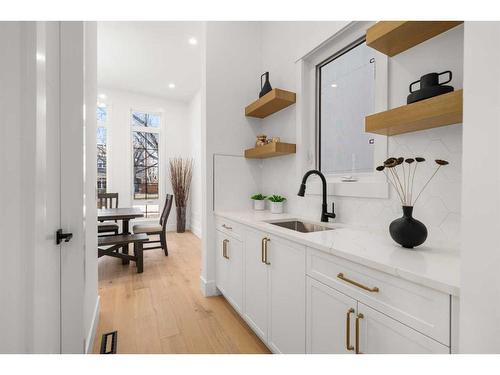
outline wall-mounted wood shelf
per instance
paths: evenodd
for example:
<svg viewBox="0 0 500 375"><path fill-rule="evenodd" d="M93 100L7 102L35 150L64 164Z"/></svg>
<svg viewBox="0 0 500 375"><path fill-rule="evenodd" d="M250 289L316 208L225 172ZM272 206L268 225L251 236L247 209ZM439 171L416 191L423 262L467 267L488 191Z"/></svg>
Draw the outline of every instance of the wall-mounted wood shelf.
<svg viewBox="0 0 500 375"><path fill-rule="evenodd" d="M296 153L296 145L294 144L279 142L275 143L270 143L266 145L253 148L245 150L245 158L253 158L260 159L273 157L287 155Z"/></svg>
<svg viewBox="0 0 500 375"><path fill-rule="evenodd" d="M378 22L367 30L366 39L366 44L382 53L392 57L444 32L463 23L463 21L383 21Z"/></svg>
<svg viewBox="0 0 500 375"><path fill-rule="evenodd" d="M365 118L365 132L390 136L405 133L411 132L460 123L462 122L463 106L463 90L458 90L453 92L441 95L414 103L371 115Z"/></svg>
<svg viewBox="0 0 500 375"><path fill-rule="evenodd" d="M268 93L252 103L245 108L245 116L252 117L260 118L264 118L289 106L296 102L296 93L288 91L279 89L274 89Z"/></svg>

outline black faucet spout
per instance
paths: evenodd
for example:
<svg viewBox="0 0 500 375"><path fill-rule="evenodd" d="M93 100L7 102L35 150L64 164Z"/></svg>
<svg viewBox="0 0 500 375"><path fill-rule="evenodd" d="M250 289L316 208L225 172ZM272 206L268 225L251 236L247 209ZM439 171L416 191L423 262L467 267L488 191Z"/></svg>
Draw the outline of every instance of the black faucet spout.
<svg viewBox="0 0 500 375"><path fill-rule="evenodd" d="M298 196L304 196L306 188L306 182L310 175L315 174L319 176L322 182L322 205L321 222L328 222L329 218L335 218L336 216L334 212L334 204L332 204L332 212L328 212L327 207L327 185L325 176L318 170L310 170L304 174L301 185L299 189Z"/></svg>

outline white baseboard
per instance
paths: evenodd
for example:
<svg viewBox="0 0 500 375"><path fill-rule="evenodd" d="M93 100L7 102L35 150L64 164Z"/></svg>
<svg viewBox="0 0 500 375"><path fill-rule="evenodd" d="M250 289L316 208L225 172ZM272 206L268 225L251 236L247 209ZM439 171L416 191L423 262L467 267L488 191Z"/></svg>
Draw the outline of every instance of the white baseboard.
<svg viewBox="0 0 500 375"><path fill-rule="evenodd" d="M166 228L167 232L169 232L176 231L177 229L176 223L169 223L171 224L167 224ZM187 225L186 226L187 228Z"/></svg>
<svg viewBox="0 0 500 375"><path fill-rule="evenodd" d="M201 228L201 226L195 225L191 225L191 229L190 227L191 232L199 238L201 239L202 235Z"/></svg>
<svg viewBox="0 0 500 375"><path fill-rule="evenodd" d="M85 354L91 353L92 351L98 324L99 320L100 306L100 297L98 294L94 310L92 321L89 332L88 332L85 343Z"/></svg>
<svg viewBox="0 0 500 375"><path fill-rule="evenodd" d="M201 276L200 277L200 288L202 292L203 296L207 297L220 295L220 293L216 286L215 280L208 281L206 280Z"/></svg>

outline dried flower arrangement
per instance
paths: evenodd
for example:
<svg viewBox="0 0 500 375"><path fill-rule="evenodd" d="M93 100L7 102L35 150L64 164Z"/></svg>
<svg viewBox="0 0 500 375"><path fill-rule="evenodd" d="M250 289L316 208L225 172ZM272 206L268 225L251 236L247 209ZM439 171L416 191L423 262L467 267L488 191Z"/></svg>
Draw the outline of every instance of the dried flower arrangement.
<svg viewBox="0 0 500 375"><path fill-rule="evenodd" d="M422 193L440 169L440 168L449 164L449 162L444 160L439 159L435 160L437 167L434 172L426 182L414 200L413 190L416 172L418 165L426 161L423 157L408 158L398 157L399 158L389 157L382 165L377 167L376 170L384 172L387 176L388 180L397 192L403 206L414 206Z"/></svg>
<svg viewBox="0 0 500 375"><path fill-rule="evenodd" d="M189 196L191 182L193 169L193 159L191 158L184 159L180 157L169 159L170 169L170 175L172 187L174 195L177 212L177 232L181 233L185 231L186 215L186 207Z"/></svg>

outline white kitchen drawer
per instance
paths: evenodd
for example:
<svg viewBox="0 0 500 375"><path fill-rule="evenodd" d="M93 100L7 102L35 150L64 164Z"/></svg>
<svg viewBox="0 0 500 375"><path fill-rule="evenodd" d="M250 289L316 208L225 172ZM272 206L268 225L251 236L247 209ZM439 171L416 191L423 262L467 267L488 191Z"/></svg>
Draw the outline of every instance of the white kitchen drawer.
<svg viewBox="0 0 500 375"><path fill-rule="evenodd" d="M307 252L307 274L311 277L342 292L438 341L446 346L450 346L450 296L446 294L393 276L308 247ZM345 278L370 288L378 287L378 291L369 291L340 278L339 273Z"/></svg>
<svg viewBox="0 0 500 375"><path fill-rule="evenodd" d="M235 222L222 217L216 217L215 221L216 229L222 232L239 240L243 240L243 228L240 224L236 223Z"/></svg>

